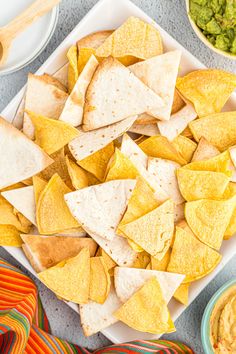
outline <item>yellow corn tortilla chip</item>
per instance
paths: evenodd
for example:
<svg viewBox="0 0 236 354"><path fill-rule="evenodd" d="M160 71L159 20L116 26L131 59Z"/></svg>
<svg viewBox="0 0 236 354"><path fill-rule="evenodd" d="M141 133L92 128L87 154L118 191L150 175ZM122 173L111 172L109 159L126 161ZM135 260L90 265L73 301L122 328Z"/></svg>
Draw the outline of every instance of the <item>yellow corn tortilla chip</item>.
<svg viewBox="0 0 236 354"><path fill-rule="evenodd" d="M147 252L159 260L163 258L170 246L173 234L174 228L174 204L172 200L168 200L162 204L155 209L141 217L127 224L122 226L121 230L127 237L135 242L140 246Z"/></svg>
<svg viewBox="0 0 236 354"><path fill-rule="evenodd" d="M188 164L192 159L193 155L197 147L197 145L194 141L184 136L180 135L176 137L172 142L173 145L180 154L186 161Z"/></svg>
<svg viewBox="0 0 236 354"><path fill-rule="evenodd" d="M153 157L157 157L177 162L181 165L185 165L187 162L180 153L179 153L171 142L169 142L167 138L160 135L158 135L149 138L142 142L139 146L147 155Z"/></svg>
<svg viewBox="0 0 236 354"><path fill-rule="evenodd" d="M222 257L220 254L208 246L202 243L195 237L193 235L182 228L176 226L175 238L171 255L169 264L167 270L169 272L173 272L187 275L182 283L188 283L194 281L203 277L210 273L217 266L220 261Z"/></svg>
<svg viewBox="0 0 236 354"><path fill-rule="evenodd" d="M3 192L15 189L24 187L26 185L22 182L17 182L19 183L16 183L8 187L1 189L0 192Z"/></svg>
<svg viewBox="0 0 236 354"><path fill-rule="evenodd" d="M79 166L80 166L87 171L91 173L100 181L104 181L105 176L108 163L114 153L114 145L112 141L111 143L89 156L82 160L78 161L77 162Z"/></svg>
<svg viewBox="0 0 236 354"><path fill-rule="evenodd" d="M122 153L117 147L114 154L111 159L109 164L108 165L108 171L106 177L106 181L109 181L117 179L135 179L138 175L139 177L139 173L138 171L134 165L127 156Z"/></svg>
<svg viewBox="0 0 236 354"><path fill-rule="evenodd" d="M136 243L132 240L131 239L127 239L127 241L130 246L135 252L140 253L138 252L142 252L144 251L143 248ZM126 237L125 234L123 236ZM122 235L122 233L120 234Z"/></svg>
<svg viewBox="0 0 236 354"><path fill-rule="evenodd" d="M105 263L110 275L112 276L114 273L114 269L117 265L113 259L100 247L99 247L97 252L96 255L97 256L99 257L100 256L102 257Z"/></svg>
<svg viewBox="0 0 236 354"><path fill-rule="evenodd" d="M68 90L70 94L79 76L77 62L78 64L78 55L77 46L71 46L67 53L67 57L69 62L68 71Z"/></svg>
<svg viewBox="0 0 236 354"><path fill-rule="evenodd" d="M91 173L85 170L83 171L86 173L88 180L88 186L97 185L95 184L100 184L100 181Z"/></svg>
<svg viewBox="0 0 236 354"><path fill-rule="evenodd" d="M36 205L37 205L40 195L43 190L46 186L47 185L47 181L46 181L40 177L38 176L34 176L33 179L33 183L34 193L35 201Z"/></svg>
<svg viewBox="0 0 236 354"><path fill-rule="evenodd" d="M224 239L227 240L229 239L235 234L236 230L236 208L235 208L232 215L229 223L225 232ZM222 197L222 199L229 199L235 196L236 194L236 183L230 182L227 187Z"/></svg>
<svg viewBox="0 0 236 354"><path fill-rule="evenodd" d="M236 75L226 72L222 70L214 69L205 69L201 70L194 71L181 78L177 79L176 87L184 97L193 103L197 113L199 117L205 116L214 113L220 112L229 97L236 87Z"/></svg>
<svg viewBox="0 0 236 354"><path fill-rule="evenodd" d="M193 135L189 127L187 126L184 130L180 135L183 136L188 137L186 138L192 139L193 137Z"/></svg>
<svg viewBox="0 0 236 354"><path fill-rule="evenodd" d="M132 266L132 268L137 268L146 269L147 265L150 263L151 257L146 251L142 251L144 252L137 253L136 259L135 260Z"/></svg>
<svg viewBox="0 0 236 354"><path fill-rule="evenodd" d="M169 248L164 257L160 261L153 257L151 257L151 269L154 270L162 271L166 271L169 263L171 252L171 248Z"/></svg>
<svg viewBox="0 0 236 354"><path fill-rule="evenodd" d="M151 270L151 261L147 266L146 268L147 270Z"/></svg>
<svg viewBox="0 0 236 354"><path fill-rule="evenodd" d="M185 206L185 217L188 224L196 236L200 241L213 248L219 250L221 246L226 229L229 223L234 210L236 205L236 197L226 200L213 200L205 199L191 202L187 202Z"/></svg>
<svg viewBox="0 0 236 354"><path fill-rule="evenodd" d="M221 112L223 113L218 113L206 116L200 119L198 119L189 123L189 127L193 135L195 140L198 142L203 136L213 145L221 152L225 151L230 147L236 144L236 112Z"/></svg>
<svg viewBox="0 0 236 354"><path fill-rule="evenodd" d="M22 240L20 236L20 233L15 226L11 225L0 225L0 246L6 246L21 247L22 245Z"/></svg>
<svg viewBox="0 0 236 354"><path fill-rule="evenodd" d="M51 155L62 148L71 141L79 135L79 131L75 128L69 124L62 121L58 120L51 119L40 115L37 115L32 112L27 111L28 114L35 127L35 138L36 136L35 142L47 153Z"/></svg>
<svg viewBox="0 0 236 354"><path fill-rule="evenodd" d="M173 102L172 105L172 109L171 113L174 114L180 110L184 107L185 103L178 92L179 91L175 89Z"/></svg>
<svg viewBox="0 0 236 354"><path fill-rule="evenodd" d="M90 260L90 280L89 295L89 299L98 303L103 304L107 298L108 294L109 294L111 282L109 273L104 260L103 261L103 257L92 257Z"/></svg>
<svg viewBox="0 0 236 354"><path fill-rule="evenodd" d="M175 328L162 293L160 285L156 278L152 278L144 284L135 294L114 313L114 316L119 320L123 322L132 328L139 331L157 334L165 333L169 333L175 331Z"/></svg>
<svg viewBox="0 0 236 354"><path fill-rule="evenodd" d="M89 295L90 273L90 254L88 248L83 248L78 255L72 258L65 260L50 268L38 274L39 279L50 289L58 296L68 301L80 304L84 304L88 302Z"/></svg>
<svg viewBox="0 0 236 354"><path fill-rule="evenodd" d="M230 178L223 173L219 172L205 171L195 171L182 168L177 170L177 176L178 184L180 191L182 195L186 201L192 201L202 199L217 199L221 198L229 182Z"/></svg>
<svg viewBox="0 0 236 354"><path fill-rule="evenodd" d="M174 296L175 299L184 305L188 305L189 288L190 284L186 283L188 284L181 284L175 292L173 296Z"/></svg>
<svg viewBox="0 0 236 354"><path fill-rule="evenodd" d="M220 152L215 146L211 144L203 137L201 137L192 158L192 162L197 161L203 161L214 157L220 154Z"/></svg>
<svg viewBox="0 0 236 354"><path fill-rule="evenodd" d="M118 58L121 60L124 58L125 65L127 61L125 57L129 56L142 59L147 59L158 55L163 53L162 40L159 31L149 24L136 17L129 17L123 24L108 37L100 47L98 47L95 54L100 57L107 57L111 55L116 58Z"/></svg>
<svg viewBox="0 0 236 354"><path fill-rule="evenodd" d="M50 180L40 195L37 205L36 214L38 229L40 234L44 234L48 235L60 232L66 230L66 229L77 228L80 226L78 222L74 218L70 212L64 200L64 195L72 191L66 186L66 185L57 173Z"/></svg>
<svg viewBox="0 0 236 354"><path fill-rule="evenodd" d="M73 186L76 190L87 187L89 184L88 177L85 171L67 156L66 157L66 162L68 170L71 180Z"/></svg>
<svg viewBox="0 0 236 354"><path fill-rule="evenodd" d="M80 75L88 61L92 55L95 55L95 50L94 48L86 47L82 47L79 49L78 58L78 74ZM98 61L98 58L97 59Z"/></svg>

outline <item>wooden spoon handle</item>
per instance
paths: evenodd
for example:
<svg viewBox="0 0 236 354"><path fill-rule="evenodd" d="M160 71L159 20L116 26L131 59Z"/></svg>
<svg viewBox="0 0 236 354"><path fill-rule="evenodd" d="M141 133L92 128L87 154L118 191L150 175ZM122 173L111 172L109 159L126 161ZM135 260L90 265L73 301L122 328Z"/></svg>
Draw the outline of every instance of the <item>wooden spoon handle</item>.
<svg viewBox="0 0 236 354"><path fill-rule="evenodd" d="M25 30L25 29L39 18L48 12L62 0L37 0L30 5L30 6L3 28L8 37L8 39L12 39L16 37L16 35Z"/></svg>

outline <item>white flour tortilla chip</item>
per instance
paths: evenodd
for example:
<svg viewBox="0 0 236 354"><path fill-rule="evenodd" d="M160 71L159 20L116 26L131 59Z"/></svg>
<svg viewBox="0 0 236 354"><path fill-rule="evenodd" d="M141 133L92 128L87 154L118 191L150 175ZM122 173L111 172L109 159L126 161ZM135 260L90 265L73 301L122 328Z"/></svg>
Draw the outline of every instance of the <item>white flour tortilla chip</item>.
<svg viewBox="0 0 236 354"><path fill-rule="evenodd" d="M178 185L178 183L176 175L176 170L181 167L179 164L173 161L163 159L159 158L152 158L152 157L148 159L148 172L152 175L153 175L157 182L160 186L166 193L177 205L183 203L184 199L181 194Z"/></svg>
<svg viewBox="0 0 236 354"><path fill-rule="evenodd" d="M79 136L73 140L69 144L69 148L71 153L76 160L79 161L87 157L101 149L106 146L115 139L122 135L126 131L128 130L135 120L136 116L130 117L114 124L94 130L95 131L85 132L81 131Z"/></svg>
<svg viewBox="0 0 236 354"><path fill-rule="evenodd" d="M80 305L80 314L82 327L84 332L85 336L89 336L96 333L117 322L118 320L112 315L122 304L118 298L115 291L114 286L111 286L110 292L106 300L103 304L99 304L95 302L91 301L84 305Z"/></svg>
<svg viewBox="0 0 236 354"><path fill-rule="evenodd" d="M89 84L98 65L98 62L94 55L92 55L86 64L77 81L76 82L72 91L66 102L62 112L59 119L60 120L70 124L75 127L80 126L82 123L84 109L85 97L86 92Z"/></svg>
<svg viewBox="0 0 236 354"><path fill-rule="evenodd" d="M39 146L34 143L12 125L0 117L0 189L13 185L13 184L29 178L43 170L48 166L54 162Z"/></svg>
<svg viewBox="0 0 236 354"><path fill-rule="evenodd" d="M87 131L95 129L112 124L131 116L143 113L152 108L157 108L163 106L163 100L156 94L139 80L132 72L118 61L112 57L108 57L99 65L91 81L86 94L86 99L84 111L83 129Z"/></svg>
<svg viewBox="0 0 236 354"><path fill-rule="evenodd" d="M129 133L130 132L147 136L154 136L160 134L160 132L157 126L157 124L148 124L142 125L134 123L129 129Z"/></svg>
<svg viewBox="0 0 236 354"><path fill-rule="evenodd" d="M124 213L130 196L136 184L136 180L114 180L111 181L72 192L65 195L65 200L72 214L75 218L87 232L89 235L96 235L110 241L116 236L115 232Z"/></svg>
<svg viewBox="0 0 236 354"><path fill-rule="evenodd" d="M161 120L169 120L170 118L175 88L176 80L178 72L181 55L181 50L176 50L165 53L130 66L129 65L129 69L146 85L162 98L164 102L164 106L145 111L155 117Z"/></svg>
<svg viewBox="0 0 236 354"><path fill-rule="evenodd" d="M177 289L184 279L185 275L160 271L143 269L133 268L120 267L116 267L114 271L115 287L118 298L124 303L137 291L143 286L146 281L154 277L158 280L159 284L160 284L164 299L168 303Z"/></svg>
<svg viewBox="0 0 236 354"><path fill-rule="evenodd" d="M26 96L25 105L25 109L34 113L55 119L59 118L69 94L64 91L66 90L60 82L52 77L46 74L40 76L29 74L27 84ZM29 117L27 113L24 113L23 130L24 134L28 136L30 139L34 139L34 126Z"/></svg>
<svg viewBox="0 0 236 354"><path fill-rule="evenodd" d="M107 30L103 31L100 31L92 33L82 38L77 41L78 50L82 47L87 47L95 49L99 47L105 40L107 38L112 34L113 30Z"/></svg>
<svg viewBox="0 0 236 354"><path fill-rule="evenodd" d="M6 200L16 209L27 218L30 222L36 226L37 226L36 217L36 207L34 194L34 190L33 186L28 186L26 187L20 188L7 191L1 193Z"/></svg>
<svg viewBox="0 0 236 354"><path fill-rule="evenodd" d="M180 110L171 116L170 120L168 121L158 121L157 125L160 131L160 134L164 136L169 140L171 141L181 133L185 130L184 129L188 126L188 123L195 119L197 117L197 113L196 112L191 104L187 104Z"/></svg>
<svg viewBox="0 0 236 354"><path fill-rule="evenodd" d="M68 88L68 66L69 66L68 62L65 64L58 70L53 74L53 77L58 80L67 88Z"/></svg>

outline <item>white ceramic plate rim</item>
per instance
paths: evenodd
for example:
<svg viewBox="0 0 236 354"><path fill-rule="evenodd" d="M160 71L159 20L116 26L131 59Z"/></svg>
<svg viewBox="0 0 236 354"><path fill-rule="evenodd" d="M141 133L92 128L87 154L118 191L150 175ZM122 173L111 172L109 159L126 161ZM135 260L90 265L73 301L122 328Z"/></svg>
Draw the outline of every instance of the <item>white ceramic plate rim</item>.
<svg viewBox="0 0 236 354"><path fill-rule="evenodd" d="M100 0L65 39L60 45L41 67L36 74L42 74L46 72L50 74L54 73L66 63L66 53L69 46L73 44L80 38L92 32L105 29L115 28L131 15L139 17L158 28L161 33L164 43L164 47L168 50L180 49L182 52L181 67L181 76L189 71L204 68L206 67L173 38L140 9L128 0ZM229 261L234 255L236 251L236 238L232 238L230 241L224 242L220 253L223 255L221 263L217 266L213 272L202 279L193 283L190 289L189 304L196 298L205 287ZM123 324L119 322L101 331L102 333L114 343L125 342L137 339L157 339L159 336L135 331ZM21 91L17 94L4 110L1 115L9 121L12 121L19 105L24 95L25 87L23 87ZM34 275L37 276L35 272L21 250L13 247L5 247L6 250ZM174 322L186 308L175 300L170 301L169 308ZM236 96L234 93L226 106L226 110L232 110L236 105ZM71 303L67 304L78 313L78 305Z"/></svg>

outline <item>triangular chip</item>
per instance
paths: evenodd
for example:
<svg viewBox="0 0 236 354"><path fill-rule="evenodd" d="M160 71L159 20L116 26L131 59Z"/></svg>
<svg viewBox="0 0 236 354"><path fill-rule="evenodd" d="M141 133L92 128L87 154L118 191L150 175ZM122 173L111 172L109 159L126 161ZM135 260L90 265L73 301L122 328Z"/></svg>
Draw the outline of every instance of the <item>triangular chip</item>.
<svg viewBox="0 0 236 354"><path fill-rule="evenodd" d="M175 205L174 212L174 219L175 223L177 223L184 218L184 213L185 203L183 203L181 204Z"/></svg>
<svg viewBox="0 0 236 354"><path fill-rule="evenodd" d="M155 124L156 126L157 120L157 119L149 114L145 112L145 113L140 114L137 119L136 122L138 125Z"/></svg>
<svg viewBox="0 0 236 354"><path fill-rule="evenodd" d="M10 204L27 218L30 222L36 226L37 226L36 219L36 207L35 203L34 190L33 186L27 186L29 187L20 188L3 192L1 193L4 197Z"/></svg>
<svg viewBox="0 0 236 354"><path fill-rule="evenodd" d="M85 171L67 156L66 157L66 162L68 170L71 180L73 186L76 190L87 187L89 182L88 181L88 177Z"/></svg>
<svg viewBox="0 0 236 354"><path fill-rule="evenodd" d="M106 173L108 163L110 160L114 152L114 146L113 142L112 142L107 145L101 149L81 160L77 161L78 165L79 165L84 169L92 174L100 181L104 181Z"/></svg>
<svg viewBox="0 0 236 354"><path fill-rule="evenodd" d="M68 88L68 68L69 64L67 63L66 63L53 74L53 78L57 79L58 80L62 83L65 88Z"/></svg>
<svg viewBox="0 0 236 354"><path fill-rule="evenodd" d="M68 89L69 93L71 93L74 87L76 82L78 79L78 65L77 67L78 59L78 52L77 47L78 46L74 45L70 47L67 53L67 57L69 62L68 71Z"/></svg>
<svg viewBox="0 0 236 354"><path fill-rule="evenodd" d="M43 150L49 154L52 154L59 150L79 135L78 130L68 124L58 120L54 120L43 116L34 114L33 112L27 111L28 114L35 127L35 137L36 137L35 141Z"/></svg>
<svg viewBox="0 0 236 354"><path fill-rule="evenodd" d="M47 185L44 189L39 198L37 206L36 216L38 228L41 234L52 234L60 232L71 228L75 228L80 226L76 220L71 214L64 200L64 195L72 191L65 185L65 184L59 176L60 175L55 174L50 180Z"/></svg>
<svg viewBox="0 0 236 354"><path fill-rule="evenodd" d="M103 261L103 257L92 257L90 260L90 280L89 299L98 303L103 304L106 300L110 290L111 282L109 273L104 260Z"/></svg>
<svg viewBox="0 0 236 354"><path fill-rule="evenodd" d="M163 99L164 103L163 107L152 110L146 112L161 120L169 120L170 118L174 94L176 81L181 55L181 51L175 50L176 51L171 51L164 54L156 56L144 61L135 64L128 67L140 80L157 94Z"/></svg>
<svg viewBox="0 0 236 354"><path fill-rule="evenodd" d="M123 303L127 301L137 291L149 280L154 277L157 279L161 287L162 292L165 302L169 303L174 293L184 279L184 275L180 274L170 273L163 271L140 269L121 267L116 267L114 272L115 286L117 295Z"/></svg>
<svg viewBox="0 0 236 354"><path fill-rule="evenodd" d="M10 186L13 184L26 179L38 173L50 165L53 161L47 154L17 129L15 128L9 123L0 117L0 189Z"/></svg>
<svg viewBox="0 0 236 354"><path fill-rule="evenodd" d="M193 155L197 147L197 144L192 140L184 136L180 135L179 134L172 142L172 143L176 149L183 157L187 162L188 164L192 159Z"/></svg>
<svg viewBox="0 0 236 354"><path fill-rule="evenodd" d="M55 265L60 262L64 260L69 258L74 257L80 252L82 248L87 247L89 250L91 258L95 254L97 246L95 242L90 238L84 238L72 236L51 236L31 235L20 235L24 243L22 247L26 255L32 266L36 272L40 272Z"/></svg>
<svg viewBox="0 0 236 354"><path fill-rule="evenodd" d="M145 251L143 251L138 253L137 252L135 262L133 263L132 268L135 268L146 269L146 268L150 262L151 258L151 256ZM126 264L125 266L127 266Z"/></svg>
<svg viewBox="0 0 236 354"><path fill-rule="evenodd" d="M135 186L136 180L115 180L98 185L85 188L75 192L70 193L65 196L65 200L72 214L89 234L92 236L95 234L108 240L112 240L115 236L115 232L126 208L128 200Z"/></svg>
<svg viewBox="0 0 236 354"><path fill-rule="evenodd" d="M175 299L184 305L188 305L189 288L190 284L188 283L184 284L181 284L177 290L175 291L174 296Z"/></svg>
<svg viewBox="0 0 236 354"><path fill-rule="evenodd" d="M12 225L0 225L0 246L6 247L5 246L17 247L21 247L22 245L22 241L20 235L20 231L18 231L16 227Z"/></svg>
<svg viewBox="0 0 236 354"><path fill-rule="evenodd" d="M213 145L220 151L222 152L226 150L230 147L236 144L236 112L221 112L223 113L218 113L207 116L189 123L189 127L192 133L193 133L194 139L198 142L203 136Z"/></svg>
<svg viewBox="0 0 236 354"><path fill-rule="evenodd" d="M84 47L94 48L95 49L99 47L105 40L107 38L112 34L113 30L106 30L102 31L98 31L90 34L84 37L83 37L77 41L78 50L79 50Z"/></svg>
<svg viewBox="0 0 236 354"><path fill-rule="evenodd" d="M150 261L151 267L150 269L160 271L166 271L169 263L171 252L171 248L169 248L169 249L166 253L164 257L160 261L153 257L151 257L151 263Z"/></svg>
<svg viewBox="0 0 236 354"><path fill-rule="evenodd" d="M220 152L215 146L210 143L203 137L201 137L192 158L192 162L197 161L203 161L214 157L220 154Z"/></svg>
<svg viewBox="0 0 236 354"><path fill-rule="evenodd" d="M216 69L205 69L201 70L193 71L181 78L178 78L176 87L185 98L191 101L194 105L197 113L199 117L205 116L209 114L220 112L229 97L236 87L236 75L222 70Z"/></svg>
<svg viewBox="0 0 236 354"><path fill-rule="evenodd" d="M94 56L92 55L87 63L84 68L75 84L73 89L65 104L64 108L60 116L60 120L70 124L75 127L76 127L82 124L83 113L83 109L85 101L85 97L86 91L94 73L98 65L98 62Z"/></svg>
<svg viewBox="0 0 236 354"><path fill-rule="evenodd" d="M112 33L96 51L96 55L100 57L106 57L110 55L114 57L121 58L128 56L130 56L142 59L147 59L157 55L162 54L163 50L162 46L162 42L160 34L156 28L149 24L136 17L129 17L121 26Z"/></svg>
<svg viewBox="0 0 236 354"><path fill-rule="evenodd" d="M85 158L103 148L116 139L129 129L135 120L136 116L130 117L121 121L105 127L100 128L90 132L83 132L81 131L79 136L69 143L69 148L72 154L76 160L81 160Z"/></svg>
<svg viewBox="0 0 236 354"><path fill-rule="evenodd" d="M173 323L168 310L166 302L163 297L160 285L156 278L152 278L146 282L141 289L138 290L127 302L123 304L121 308L114 313L115 317L126 324L130 327L135 329L139 331L157 334L165 333L169 333L175 331L174 323Z"/></svg>
<svg viewBox="0 0 236 354"><path fill-rule="evenodd" d="M190 233L179 227L176 227L176 231L174 243L169 264L167 270L169 272L175 272L186 275L186 278L184 279L184 283L188 283L194 281L203 277L210 273L217 266L220 261L222 257L220 254L208 246L202 243L195 237Z"/></svg>
<svg viewBox="0 0 236 354"><path fill-rule="evenodd" d="M46 181L40 177L36 176L34 176L33 179L33 184L34 194L35 204L37 205L40 195L43 190L46 186L47 185L47 181Z"/></svg>
<svg viewBox="0 0 236 354"><path fill-rule="evenodd" d="M185 210L185 217L188 224L198 239L207 245L217 250L219 250L221 246L226 229L230 221L231 217L236 205L236 198L234 197L227 200L221 200L223 201L205 199L186 203Z"/></svg>
<svg viewBox="0 0 236 354"><path fill-rule="evenodd" d="M161 135L166 137L167 139L171 141L175 138L181 133L182 133L187 126L192 121L197 118L197 114L196 112L191 104L186 104L182 109L171 116L169 121L158 121L157 124L158 127Z"/></svg>
<svg viewBox="0 0 236 354"><path fill-rule="evenodd" d="M185 103L178 91L179 90L175 89L173 103L172 105L172 109L171 113L174 114L180 110L185 106Z"/></svg>
<svg viewBox="0 0 236 354"><path fill-rule="evenodd" d="M89 293L90 271L90 254L88 248L83 248L78 255L72 258L65 260L50 268L38 274L39 279L50 289L58 296L68 301L71 301L79 304L83 304L88 301Z"/></svg>
<svg viewBox="0 0 236 354"><path fill-rule="evenodd" d="M24 109L35 113L41 115L49 117L53 119L58 119L62 111L66 101L69 95L64 91L66 90L60 82L46 74L40 76L29 74L28 77L26 95L25 105ZM28 136L30 139L34 139L34 126L26 111L24 114L23 129L24 134Z"/></svg>
<svg viewBox="0 0 236 354"><path fill-rule="evenodd" d="M126 236L135 242L145 250L159 260L163 258L170 246L173 234L174 228L174 204L172 200L168 200L152 211L128 224L122 226L120 229Z"/></svg>
<svg viewBox="0 0 236 354"><path fill-rule="evenodd" d="M96 256L101 256L103 259L110 274L111 275L113 275L113 270L115 266L116 268L116 264L110 256L100 247L99 246L97 253L96 251Z"/></svg>
<svg viewBox="0 0 236 354"><path fill-rule="evenodd" d="M160 133L158 128L156 124L148 124L142 125L135 123L129 128L129 132L130 132L147 136L154 136L159 134Z"/></svg>
<svg viewBox="0 0 236 354"><path fill-rule="evenodd" d="M165 192L168 196L170 198L174 201L176 205L180 204L184 202L184 200L180 192L179 187L177 182L176 173L180 167L180 165L176 162L159 158L149 158L148 163L148 172L153 176L154 176L157 182L160 186Z"/></svg>
<svg viewBox="0 0 236 354"><path fill-rule="evenodd" d="M85 131L95 129L115 123L124 119L147 111L151 109L163 106L163 100L143 83L127 68L118 61L112 57L108 57L99 65L88 87L86 95L86 100L84 109L83 128Z"/></svg>

